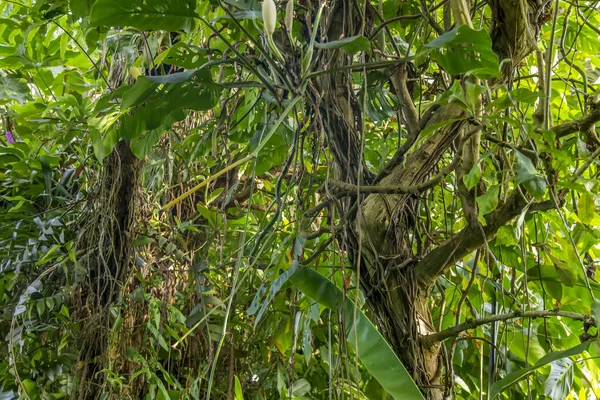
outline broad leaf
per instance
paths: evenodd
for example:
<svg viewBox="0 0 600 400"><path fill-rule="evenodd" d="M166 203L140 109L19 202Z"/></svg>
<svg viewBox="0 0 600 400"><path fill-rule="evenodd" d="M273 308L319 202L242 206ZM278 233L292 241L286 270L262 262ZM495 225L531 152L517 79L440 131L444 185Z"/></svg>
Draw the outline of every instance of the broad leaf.
<svg viewBox="0 0 600 400"><path fill-rule="evenodd" d="M176 123L186 118L188 114L186 110L202 111L210 109L217 103L220 87L212 81L210 70L194 70L158 77L139 77L135 84L128 89L122 96L121 109L124 113L120 116L116 124L109 128L114 122L107 117L91 120L94 127L90 132L96 156L100 160L110 153L117 142L122 139L131 140L131 149L138 158L143 159L158 141L161 135L167 131Z"/></svg>
<svg viewBox="0 0 600 400"><path fill-rule="evenodd" d="M479 166L479 163L475 163L469 172L463 176L463 181L468 190L472 189L480 181L481 177L481 170Z"/></svg>
<svg viewBox="0 0 600 400"><path fill-rule="evenodd" d="M234 376L235 382L235 400L244 400L242 388L240 381L237 375Z"/></svg>
<svg viewBox="0 0 600 400"><path fill-rule="evenodd" d="M497 56L492 49L492 42L488 34L485 30L475 30L466 25L462 25L444 34L425 45L427 48L432 49L432 56L446 72L452 75L467 74L472 74L483 79L500 76L499 61Z"/></svg>
<svg viewBox="0 0 600 400"><path fill-rule="evenodd" d="M163 61L164 64L172 65L190 70L201 67L206 62L206 58L209 52L208 49L180 42L169 49Z"/></svg>
<svg viewBox="0 0 600 400"><path fill-rule="evenodd" d="M275 279L272 283L268 294L262 305L258 311L254 324L255 328L257 326L262 316L271 302L275 296L283 286L290 278L296 271L299 265L297 260L294 260L291 267L285 271Z"/></svg>
<svg viewBox="0 0 600 400"><path fill-rule="evenodd" d="M544 394L554 400L561 400L565 399L570 391L573 384L573 361L569 357L551 362L551 371L547 379L544 384Z"/></svg>
<svg viewBox="0 0 600 400"><path fill-rule="evenodd" d="M40 394L36 383L30 379L26 379L22 381L23 389L24 387L27 397L31 400L36 400L40 399Z"/></svg>
<svg viewBox="0 0 600 400"><path fill-rule="evenodd" d="M600 300L596 299L593 303L591 307L592 316L593 316L596 321L600 321Z"/></svg>
<svg viewBox="0 0 600 400"><path fill-rule="evenodd" d="M340 49L348 54L355 54L359 52L365 52L369 50L371 43L366 37L362 36L354 36L324 43L315 43L315 47L325 49Z"/></svg>
<svg viewBox="0 0 600 400"><path fill-rule="evenodd" d="M97 26L119 27L117 26L133 27L143 31L161 30L168 31L176 31L180 30L191 31L194 25L196 2L195 0L171 0L167 1L157 0L97 0L92 7L91 14L92 23Z"/></svg>
<svg viewBox="0 0 600 400"><path fill-rule="evenodd" d="M577 275L576 271L573 266L559 259L548 252L548 254L552 262L556 269L557 274L561 282L565 285L570 287L574 286L577 280Z"/></svg>
<svg viewBox="0 0 600 400"><path fill-rule="evenodd" d="M275 134L271 136L268 142L264 143L262 154L257 157L256 167L255 174L260 175L268 171L273 167L283 164L290 148L292 147L293 134L291 130L283 124L276 128ZM268 129L260 127L250 140L248 148L251 152L260 145L261 141Z"/></svg>
<svg viewBox="0 0 600 400"><path fill-rule="evenodd" d="M499 199L498 201L499 186L495 185L487 190L483 195L477 197L476 200L478 208L478 213L479 217L482 217L496 209L498 205Z"/></svg>
<svg viewBox="0 0 600 400"><path fill-rule="evenodd" d="M582 193L579 199L578 204L578 215L581 220L584 224L590 224L593 219L595 215L595 204L594 195L586 191L586 192Z"/></svg>
<svg viewBox="0 0 600 400"><path fill-rule="evenodd" d="M517 157L517 169L516 182L523 185L528 192L537 199L541 199L544 195L547 187L545 178L535 168L530 159L520 152L516 150L515 152Z"/></svg>
<svg viewBox="0 0 600 400"><path fill-rule="evenodd" d="M301 378L293 383L292 386L292 396L295 398L300 398L306 395L310 392L311 388L311 386L309 382L305 379Z"/></svg>
<svg viewBox="0 0 600 400"><path fill-rule="evenodd" d="M383 387L386 391L396 399L408 400L417 399L423 399L422 394L396 355L385 340L361 310L355 310L355 304L347 298L344 300L341 290L325 277L315 271L308 268L301 268L290 278L291 282L307 296L333 310L344 313L345 329L348 341L352 348L358 348L358 357L370 373ZM353 318L356 312L356 320Z"/></svg>

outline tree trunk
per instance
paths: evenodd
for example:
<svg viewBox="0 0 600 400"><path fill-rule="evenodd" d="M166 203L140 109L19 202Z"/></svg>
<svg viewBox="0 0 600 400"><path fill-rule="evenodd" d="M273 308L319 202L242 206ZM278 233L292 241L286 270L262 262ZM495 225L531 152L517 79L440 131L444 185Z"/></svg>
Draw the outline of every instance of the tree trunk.
<svg viewBox="0 0 600 400"><path fill-rule="evenodd" d="M467 227L434 250L414 249L413 243L424 239L416 224L420 211L420 199L427 196L427 184L420 190L412 190L406 193L357 195L361 185L396 186L417 188L429 179L445 154L454 149L454 162L461 163L462 137L469 126L464 110L452 105L434 107L418 116L409 93L406 67L401 66L389 71L390 85L397 95L401 106L402 121L408 132L407 140L376 178L365 167L362 154L360 109L352 85L350 72L323 75L313 98L314 110L319 127L326 132L327 143L334 158L337 178L355 194L344 205L344 212L348 212L354 221L344 233L343 243L351 261L360 268L360 283L375 314L378 327L386 336L394 350L428 398L442 399L446 382L442 382L443 365L440 355L440 343L423 346L419 337L435 332L428 302L431 289L438 276L455 263L494 237L498 229L520 213L526 203L518 191L512 194L504 205L487 216L485 228L471 218ZM534 49L540 27L548 13L548 9L526 0L495 0L490 2L493 18L491 34L494 50L501 59L509 59L503 64L503 81L510 81L514 67ZM362 5L354 0L337 1L327 17L327 40L331 41L359 34L369 35L372 30L372 13L369 5L363 21ZM321 64L333 68L350 65L354 60L337 50L322 52ZM420 147L409 151L421 132L431 126L445 121L449 122L435 131ZM475 208L474 193L463 193L461 198ZM479 158L479 148L475 148L471 157Z"/></svg>

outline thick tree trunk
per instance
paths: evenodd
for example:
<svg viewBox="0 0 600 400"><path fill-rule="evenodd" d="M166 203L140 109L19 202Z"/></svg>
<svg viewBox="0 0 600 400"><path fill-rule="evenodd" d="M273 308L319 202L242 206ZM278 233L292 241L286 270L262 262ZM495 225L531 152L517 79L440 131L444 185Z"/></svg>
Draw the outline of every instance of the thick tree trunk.
<svg viewBox="0 0 600 400"><path fill-rule="evenodd" d="M428 181L444 155L452 149L460 172L470 164L460 165L463 142L461 138L469 125L465 111L453 105L434 107L418 116L407 87L407 70L403 65L389 71L390 83L400 102L402 119L408 133L407 139L385 168L374 177L365 167L361 145L361 111L355 95L350 72L322 75L313 91L313 103L317 126L326 133L327 142L335 162L336 178L356 189L356 194L343 203L342 212L348 213L351 223L343 236L343 244L352 262L360 268L361 284L381 330L386 336L394 350L425 394L431 399L442 399L446 382L442 382L443 368L439 343L423 345L419 337L435 332L428 303L430 291L438 276L450 266L495 236L497 230L521 212L526 203L517 190L504 206L487 216L485 228L477 223L474 194L462 191L461 196L469 225L445 243L426 253L413 243L420 242L422 233L416 225L420 212L419 199L428 195L426 189L405 193L359 195L360 186L373 184L383 187L414 187ZM534 49L540 27L548 15L547 8L529 0L495 0L490 2L493 18L491 34L494 50L503 62L503 81L510 81L514 68ZM327 40L331 41L360 34L367 35L372 31L373 12L355 0L338 0L326 16ZM333 68L351 65L354 59L337 50L321 52L320 64ZM411 149L420 133L429 127L448 121L432 134L419 148ZM471 164L479 157L479 147L466 151Z"/></svg>
<svg viewBox="0 0 600 400"><path fill-rule="evenodd" d="M423 189L418 195L407 193L357 195L343 207L354 221L344 235L344 245L353 263L360 265L361 283L380 329L387 337L392 347L428 398L441 399L444 393L443 370L439 342L425 346L420 341L421 336L435 332L427 299L437 277L453 264L495 236L496 230L520 213L526 202L516 191L502 207L488 216L485 228L472 218L467 218L471 225L428 253L414 250L413 242L421 240L421 234L415 224L419 217L419 199L428 194ZM403 121L410 136L383 171L375 178L367 171L363 161L360 134L360 110L353 91L350 74L326 74L319 80L317 93L324 96L314 96L315 110L334 158L338 179L346 184L413 187L428 180L444 155L452 148L459 163L462 142L458 139L467 129L466 113L458 107L450 105L430 109L419 117L408 92L406 70L402 66L391 71L391 84L400 101ZM515 66L534 49L540 27L549 11L529 0L493 0L490 4L494 21L491 34L496 52L502 60L509 59L503 65L503 80L509 81ZM368 34L372 28L362 17L362 6L355 0L336 1L328 16L327 40L334 40L363 33ZM322 63L332 68L351 64L353 59L338 51L322 52ZM422 130L445 121L449 122L435 131L420 147L409 151ZM479 153L478 148L470 150L474 162ZM474 197L466 200L474 207ZM467 193L461 197L474 195Z"/></svg>

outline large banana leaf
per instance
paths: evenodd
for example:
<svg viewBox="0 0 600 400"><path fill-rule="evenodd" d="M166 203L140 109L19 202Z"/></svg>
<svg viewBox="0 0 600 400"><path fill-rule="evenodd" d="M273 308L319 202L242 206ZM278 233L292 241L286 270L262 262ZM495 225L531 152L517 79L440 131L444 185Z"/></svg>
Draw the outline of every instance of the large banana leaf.
<svg viewBox="0 0 600 400"><path fill-rule="evenodd" d="M347 298L344 303L342 292L331 281L315 271L308 268L301 268L296 271L289 280L307 296L330 309L340 312L343 308L346 334L351 347L358 348L358 356L361 362L386 391L396 399L409 400L415 399L422 400L423 396L407 371L389 345L369 320L360 310L356 310L356 321L354 317L355 304Z"/></svg>

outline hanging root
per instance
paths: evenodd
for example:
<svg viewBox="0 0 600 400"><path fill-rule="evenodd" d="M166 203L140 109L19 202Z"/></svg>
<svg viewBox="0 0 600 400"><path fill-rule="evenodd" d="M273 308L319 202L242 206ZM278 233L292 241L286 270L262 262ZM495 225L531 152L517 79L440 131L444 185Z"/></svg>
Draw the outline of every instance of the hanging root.
<svg viewBox="0 0 600 400"><path fill-rule="evenodd" d="M128 276L132 263L132 246L136 208L139 202L139 161L131 152L128 142L120 142L106 159L93 192L89 195L77 242L77 248L85 255L78 260L78 265L85 270L85 277L79 283L80 289L76 292L74 302L78 311L74 317L84 328L81 333L81 339L84 343L80 357L80 382L78 390L78 398L93 398L101 394L102 374L98 373L106 364L108 354L107 350L111 321L110 306L118 298L124 279Z"/></svg>

